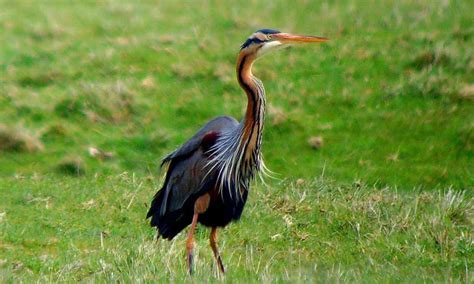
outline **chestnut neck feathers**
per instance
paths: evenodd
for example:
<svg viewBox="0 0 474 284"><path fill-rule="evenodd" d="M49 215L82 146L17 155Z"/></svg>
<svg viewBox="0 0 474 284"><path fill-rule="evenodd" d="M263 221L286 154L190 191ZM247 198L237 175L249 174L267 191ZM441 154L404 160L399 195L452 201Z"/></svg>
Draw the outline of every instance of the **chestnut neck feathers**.
<svg viewBox="0 0 474 284"><path fill-rule="evenodd" d="M265 92L262 82L252 74L252 65L256 58L255 53L249 53L242 50L238 56L236 69L238 82L247 96L247 108L245 114L238 127L229 131L222 133L211 150L213 153L213 157L209 163L210 169L218 171L218 185L221 192L225 189L229 191L231 197L236 197L236 201L241 197L243 189L247 190L251 179L254 178L257 172L265 169L261 156L260 148L262 140L263 125L265 110ZM230 186L235 184L237 188Z"/></svg>

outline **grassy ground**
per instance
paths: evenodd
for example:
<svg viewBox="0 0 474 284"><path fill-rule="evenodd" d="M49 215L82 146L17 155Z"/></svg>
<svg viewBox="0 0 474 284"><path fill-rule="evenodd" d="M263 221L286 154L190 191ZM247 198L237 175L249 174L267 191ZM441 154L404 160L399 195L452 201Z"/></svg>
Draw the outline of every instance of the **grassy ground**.
<svg viewBox="0 0 474 284"><path fill-rule="evenodd" d="M474 206L471 196L456 191L400 193L390 188L374 188L362 184L345 186L319 179L314 181L284 182L272 188L257 187L252 192L243 219L222 231L220 235L221 248L228 271L226 279L239 282L284 282L344 281L406 282L416 280L422 282L474 282L474 252L472 236ZM188 279L184 261L185 233L172 242L153 240L154 234L143 220L147 204L155 184L150 180L123 174L119 176L85 179L44 177L3 180L4 193L3 205L6 209L0 220L0 262L0 281L17 280L65 281L90 280L130 282L149 281L182 281ZM200 282L219 279L207 239L209 231L200 226L198 231L195 279Z"/></svg>
<svg viewBox="0 0 474 284"><path fill-rule="evenodd" d="M269 181L270 186L256 185L242 221L226 229L221 238L226 263L230 269L227 279L265 281L313 280L372 281L473 281L472 190L474 186L474 33L473 1L311 1L267 1L227 4L216 1L189 2L163 1L159 3L122 1L83 2L0 0L0 279L47 280L128 280L185 279L182 236L173 243L153 244L153 233L143 218L152 195L159 186L157 169L158 159L184 141L210 118L224 114L241 117L246 99L235 81L234 62L240 45L252 31L262 28L326 36L332 41L325 45L294 48L266 56L256 64L254 73L265 83L269 103L263 149L267 165L285 182ZM200 234L197 279L216 279L206 239L207 231Z"/></svg>

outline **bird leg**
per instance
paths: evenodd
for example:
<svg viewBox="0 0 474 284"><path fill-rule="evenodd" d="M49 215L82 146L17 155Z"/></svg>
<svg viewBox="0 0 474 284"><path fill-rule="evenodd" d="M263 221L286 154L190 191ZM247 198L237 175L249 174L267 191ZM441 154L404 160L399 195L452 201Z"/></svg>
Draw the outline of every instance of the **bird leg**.
<svg viewBox="0 0 474 284"><path fill-rule="evenodd" d="M225 273L225 269L219 252L218 250L217 241L217 227L212 227L210 237L210 245L214 254L214 256L218 265L219 269L223 274Z"/></svg>
<svg viewBox="0 0 474 284"><path fill-rule="evenodd" d="M204 213L207 209L209 205L210 198L210 194L206 194L199 197L196 201L194 205L194 212L192 220L191 227L188 233L188 237L186 242L187 260L189 274L192 274L193 270L193 260L194 238L194 234L198 219L199 214Z"/></svg>

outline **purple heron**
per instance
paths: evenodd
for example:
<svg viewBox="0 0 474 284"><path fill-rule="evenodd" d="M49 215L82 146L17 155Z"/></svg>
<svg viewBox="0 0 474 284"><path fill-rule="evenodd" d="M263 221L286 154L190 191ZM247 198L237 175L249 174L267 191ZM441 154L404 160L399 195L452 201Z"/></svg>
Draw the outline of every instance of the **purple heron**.
<svg viewBox="0 0 474 284"><path fill-rule="evenodd" d="M225 271L217 244L217 228L224 227L231 222L240 218L246 201L250 182L258 172L265 169L261 154L262 135L265 111L265 92L262 82L252 74L252 66L256 59L269 52L295 43L316 43L328 41L324 37L296 35L269 29L255 31L242 45L237 58L236 70L238 82L247 96L247 106L244 118L239 122L230 116L222 116L212 119L190 139L163 159L161 165L168 165L164 183L154 197L146 218L151 217L151 226L157 227L159 237L171 240L186 227L191 224L186 243L188 272L192 274L193 264L194 232L198 222L211 228L210 245L221 272Z"/></svg>

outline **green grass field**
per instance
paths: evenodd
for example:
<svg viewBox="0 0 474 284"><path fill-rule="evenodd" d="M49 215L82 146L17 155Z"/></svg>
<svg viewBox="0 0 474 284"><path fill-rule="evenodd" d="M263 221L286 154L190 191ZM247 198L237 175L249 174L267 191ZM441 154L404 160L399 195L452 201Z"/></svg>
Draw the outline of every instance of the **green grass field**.
<svg viewBox="0 0 474 284"><path fill-rule="evenodd" d="M230 4L217 1L189 2L103 1L95 4L85 1L0 1L0 282L92 281L150 282L161 281L179 282L189 280L185 270L183 233L174 242L154 241L154 232L144 219L151 198L160 185L159 159L190 137L203 123L220 114L242 117L246 100L235 79L234 64L239 47L250 34L259 28L274 28L284 31L330 37L330 43L289 49L268 55L256 63L254 73L264 81L268 103L263 149L267 166L276 173L278 179L254 184L242 221L225 228L219 237L228 274L223 280L231 282L409 282L474 282L474 30L473 1L294 1L255 1ZM197 240L196 281L220 281L207 242L208 231L200 227ZM322 141L321 147L314 147L314 140Z"/></svg>

